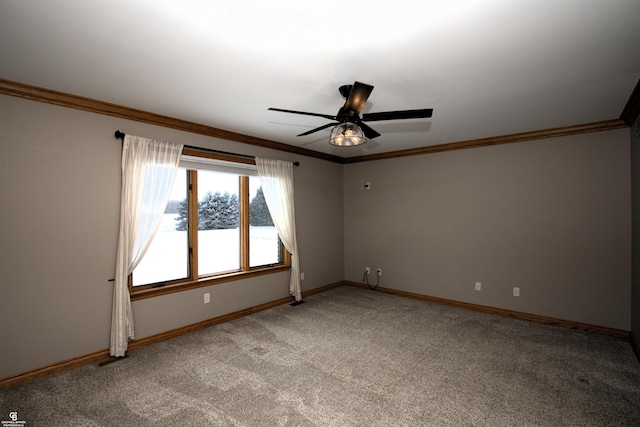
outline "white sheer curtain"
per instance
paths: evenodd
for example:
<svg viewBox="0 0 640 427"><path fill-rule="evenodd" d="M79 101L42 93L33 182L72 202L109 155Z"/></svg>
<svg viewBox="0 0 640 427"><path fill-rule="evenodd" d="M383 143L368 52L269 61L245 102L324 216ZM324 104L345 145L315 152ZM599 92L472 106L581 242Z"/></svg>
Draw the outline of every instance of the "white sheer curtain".
<svg viewBox="0 0 640 427"><path fill-rule="evenodd" d="M292 254L290 285L290 294L299 302L302 298L301 293L298 250L296 234L293 177L293 164L289 162L255 157L256 164L267 206L279 236L285 247Z"/></svg>
<svg viewBox="0 0 640 427"><path fill-rule="evenodd" d="M128 340L134 338L134 331L130 297L128 287L128 276L137 266L151 242L160 224L177 172L183 145L126 135L123 142L122 159L122 179L120 225L117 253L112 315L110 355L119 357L125 355L128 345Z"/></svg>

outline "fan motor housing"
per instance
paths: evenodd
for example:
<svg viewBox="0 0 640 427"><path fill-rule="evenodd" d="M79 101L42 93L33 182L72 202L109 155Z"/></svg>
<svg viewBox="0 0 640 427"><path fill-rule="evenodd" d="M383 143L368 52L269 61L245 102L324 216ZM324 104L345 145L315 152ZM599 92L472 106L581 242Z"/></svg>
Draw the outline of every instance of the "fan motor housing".
<svg viewBox="0 0 640 427"><path fill-rule="evenodd" d="M349 95L353 87L353 85L344 85L339 88L339 90L340 94L346 99Z"/></svg>

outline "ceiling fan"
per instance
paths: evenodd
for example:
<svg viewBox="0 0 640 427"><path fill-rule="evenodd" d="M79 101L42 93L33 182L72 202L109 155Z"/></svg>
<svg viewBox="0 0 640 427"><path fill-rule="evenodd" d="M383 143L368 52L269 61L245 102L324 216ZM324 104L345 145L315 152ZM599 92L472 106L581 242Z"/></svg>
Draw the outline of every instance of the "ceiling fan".
<svg viewBox="0 0 640 427"><path fill-rule="evenodd" d="M336 115L332 115L299 111L273 108L267 110L320 117L335 121L302 133L296 136L305 136L324 129L334 126L331 133L330 143L339 146L351 146L363 144L366 140L378 137L380 134L365 123L365 121L376 121L421 118L428 118L432 116L433 109L423 109L392 111L373 113L367 113L360 115L374 87L370 85L355 81L353 85L344 85L339 88L340 94L346 99L345 104L341 107Z"/></svg>

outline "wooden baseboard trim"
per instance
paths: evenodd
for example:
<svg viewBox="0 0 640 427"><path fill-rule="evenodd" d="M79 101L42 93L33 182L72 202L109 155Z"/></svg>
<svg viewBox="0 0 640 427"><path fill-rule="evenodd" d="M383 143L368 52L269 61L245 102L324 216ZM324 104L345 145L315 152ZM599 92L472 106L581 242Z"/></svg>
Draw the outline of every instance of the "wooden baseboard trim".
<svg viewBox="0 0 640 427"><path fill-rule="evenodd" d="M280 299L213 318L157 334L136 340L130 342L128 348L130 352L157 343L216 325L275 307L293 302L292 297L286 297ZM303 298L313 294L322 292L335 287L343 285L342 281L305 292L303 292Z"/></svg>
<svg viewBox="0 0 640 427"><path fill-rule="evenodd" d="M380 292L400 296L461 308L497 315L524 320L571 329L601 334L628 340L630 339L630 332L622 330L572 321L526 313L474 304L414 293L388 288L379 287L374 290ZM346 285L369 289L368 286L357 282L345 281Z"/></svg>
<svg viewBox="0 0 640 427"><path fill-rule="evenodd" d="M292 296L280 299L206 320L140 339L131 341L128 347L128 351L133 351L170 339L212 326L262 311L281 305L293 302ZM16 386L38 379L89 364L97 363L110 357L108 348L85 355L55 363L19 374L0 379L0 390ZM304 292L302 298L344 285L344 280Z"/></svg>
<svg viewBox="0 0 640 427"><path fill-rule="evenodd" d="M518 312L440 298L387 288L378 287L374 290L384 293L431 302L493 314L578 330L608 335L629 340L640 363L640 350L631 336L630 332L616 329ZM280 299L175 329L132 341L129 345L129 351L133 351L170 339L212 326L292 302L291 296ZM48 376L89 364L97 363L109 357L109 350L105 349L85 355L55 363L19 374L0 379L0 390L9 388ZM303 292L303 298L345 285L369 289L366 285L357 282L345 281L341 281L321 287Z"/></svg>
<svg viewBox="0 0 640 427"><path fill-rule="evenodd" d="M329 290L335 288L345 285L345 281L343 279L342 281L336 282L332 284L327 285L318 288L303 292L302 294L303 298L306 297L319 293L321 293Z"/></svg>
<svg viewBox="0 0 640 427"><path fill-rule="evenodd" d="M109 357L109 349L105 349L82 356L55 363L19 374L0 379L0 390L16 386L28 382L65 371L83 366L89 364L98 362Z"/></svg>

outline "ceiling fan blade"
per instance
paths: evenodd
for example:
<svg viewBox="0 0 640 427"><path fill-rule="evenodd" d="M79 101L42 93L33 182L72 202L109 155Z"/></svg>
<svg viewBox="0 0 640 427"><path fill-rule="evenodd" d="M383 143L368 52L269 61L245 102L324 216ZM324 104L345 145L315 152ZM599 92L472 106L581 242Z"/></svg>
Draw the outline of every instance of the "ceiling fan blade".
<svg viewBox="0 0 640 427"><path fill-rule="evenodd" d="M336 117L331 115L316 113L304 112L300 111L290 110L275 108L268 108L268 110L288 113L305 115L321 117L332 120L336 120Z"/></svg>
<svg viewBox="0 0 640 427"><path fill-rule="evenodd" d="M356 115L359 115L364 107L374 87L370 85L362 83L356 81L353 86L347 99L345 103L344 110L350 110L355 111Z"/></svg>
<svg viewBox="0 0 640 427"><path fill-rule="evenodd" d="M330 123L316 128L305 132L298 135L296 136L305 136L311 134L329 127L335 126L339 124L339 123L335 122L337 123Z"/></svg>
<svg viewBox="0 0 640 427"><path fill-rule="evenodd" d="M432 117L433 109L417 109L415 110L407 110L393 111L373 113L363 114L362 120L369 121L396 120L400 119L423 118L427 118Z"/></svg>
<svg viewBox="0 0 640 427"><path fill-rule="evenodd" d="M368 139L372 139L377 137L381 135L376 131L361 121L358 121L357 125L363 130L363 132Z"/></svg>

